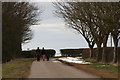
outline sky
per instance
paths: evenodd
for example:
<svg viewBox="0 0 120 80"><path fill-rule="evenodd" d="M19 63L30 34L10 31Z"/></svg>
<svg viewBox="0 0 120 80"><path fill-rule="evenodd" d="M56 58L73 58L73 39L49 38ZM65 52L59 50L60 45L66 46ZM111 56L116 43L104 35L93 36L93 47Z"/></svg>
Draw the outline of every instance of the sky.
<svg viewBox="0 0 120 80"><path fill-rule="evenodd" d="M87 44L83 37L76 32L76 31L72 29L67 27L65 24L64 20L61 18L60 18L54 14L53 14L55 9L54 8L52 3L50 2L41 2L36 4L43 10L43 12L40 16L41 19L40 24L41 25L33 25L31 26L31 30L32 30L34 35L32 40L28 43L23 45L22 48L23 50L27 50L29 47L30 51L32 49L36 49L38 47L42 48L43 47L57 50L58 53L59 51L59 49L66 48L86 48L87 46Z"/></svg>
<svg viewBox="0 0 120 80"><path fill-rule="evenodd" d="M54 14L53 14L55 9L54 8L52 2L38 2L35 4L39 6L37 7L41 7L39 8L44 11L42 13L38 18L40 17L41 21L40 20L40 25L33 25L31 26L31 30L32 30L34 35L32 40L28 43L27 44L23 44L22 47L23 50L27 50L29 47L29 50L36 49L38 47L43 48L41 47L45 47L47 49L55 49L59 54L59 49L70 48L88 48L87 42L85 40L82 36L82 35L79 34L74 30L70 28L65 25L64 19L58 17ZM109 46L110 45L110 41L108 41Z"/></svg>

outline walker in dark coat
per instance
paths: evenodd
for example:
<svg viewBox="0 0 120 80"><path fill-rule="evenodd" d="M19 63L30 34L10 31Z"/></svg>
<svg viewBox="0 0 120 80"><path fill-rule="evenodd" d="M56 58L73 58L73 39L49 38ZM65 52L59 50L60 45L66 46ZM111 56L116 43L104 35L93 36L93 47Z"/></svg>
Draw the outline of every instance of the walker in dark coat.
<svg viewBox="0 0 120 80"><path fill-rule="evenodd" d="M46 53L46 57L47 61L49 61L49 57L50 57L49 53Z"/></svg>
<svg viewBox="0 0 120 80"><path fill-rule="evenodd" d="M40 53L40 49L38 47L36 51L37 57L37 61L40 61L40 55L41 57Z"/></svg>

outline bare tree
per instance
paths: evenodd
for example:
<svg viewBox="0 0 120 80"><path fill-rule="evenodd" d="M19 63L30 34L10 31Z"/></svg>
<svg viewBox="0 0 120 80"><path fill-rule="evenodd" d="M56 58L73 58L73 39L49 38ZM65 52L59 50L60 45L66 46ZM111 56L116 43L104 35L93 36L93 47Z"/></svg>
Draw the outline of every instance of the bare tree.
<svg viewBox="0 0 120 80"><path fill-rule="evenodd" d="M2 59L4 59L1 61L5 62L9 61L14 58L19 57L21 50L22 50L21 45L22 43L27 41L31 39L32 39L30 27L30 25L36 24L38 20L37 17L41 11L39 11L38 7L31 3L27 2L3 2L2 9L2 22L3 26L2 24L3 30L2 29L3 37L2 39L3 43L3 55Z"/></svg>
<svg viewBox="0 0 120 80"><path fill-rule="evenodd" d="M111 9L111 12L109 12L110 17L109 18L110 22L107 23L109 24L111 29L111 33L113 37L114 45L114 54L113 63L117 63L118 59L117 47L118 45L118 39L117 39L119 34L118 29L120 29L120 16L119 18L120 12L120 2L115 2L117 3L112 3L109 5Z"/></svg>
<svg viewBox="0 0 120 80"><path fill-rule="evenodd" d="M64 18L65 21L67 25L68 26L73 29L75 30L84 37L87 42L89 47L90 47L90 59L92 56L92 50L94 46L95 42L94 44L94 40L93 37L90 31L90 28L87 26L90 26L85 23L84 15L82 7L84 4L80 4L79 6L79 3L75 3L65 2L67 3L63 2L64 3L57 2L59 3L54 3L56 9L56 13L60 15L58 16Z"/></svg>
<svg viewBox="0 0 120 80"><path fill-rule="evenodd" d="M119 10L118 3L110 3L104 2L106 3L94 2L90 2L86 3L82 2L83 3L79 2L61 2L55 3L56 12L57 13L64 18L69 27L70 27L76 30L81 34L82 34L84 38L85 38L88 43L88 44L91 49L94 45L96 43L98 50L97 57L97 61L103 60L101 61L106 62L107 58L107 56L105 52L105 48L107 47L107 43L108 37L110 32L112 32L113 35L114 33L114 42L117 43L117 41L115 41L117 38L117 33L116 33L119 27L119 19L118 14L119 16ZM103 43L103 53L101 49ZM115 53L114 54L115 56Z"/></svg>

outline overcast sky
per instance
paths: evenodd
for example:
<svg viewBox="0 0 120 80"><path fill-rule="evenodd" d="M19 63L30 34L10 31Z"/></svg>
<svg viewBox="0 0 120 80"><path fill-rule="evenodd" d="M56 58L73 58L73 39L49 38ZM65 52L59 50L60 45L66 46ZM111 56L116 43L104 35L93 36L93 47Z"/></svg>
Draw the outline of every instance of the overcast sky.
<svg viewBox="0 0 120 80"><path fill-rule="evenodd" d="M27 50L28 48L31 49L36 49L38 47L43 48L41 47L56 49L57 51L62 48L80 48L87 47L87 44L83 37L80 35L75 31L65 26L64 20L58 17L54 14L53 15L54 9L54 8L51 2L43 2L39 3L36 3L41 7L43 8L41 9L45 11L40 15L41 18L40 25L35 25L31 26L31 28L34 34L33 39L28 43L24 45L23 46L23 50Z"/></svg>
<svg viewBox="0 0 120 80"><path fill-rule="evenodd" d="M36 49L38 47L42 48L43 47L47 48L54 49L58 52L59 52L59 49L66 48L87 48L88 46L84 38L74 30L70 28L66 27L66 26L63 19L62 19L58 17L53 14L54 10L55 10L52 3L50 2L42 2L38 3L37 1L37 5L44 11L40 16L41 19L40 24L41 25L35 25L31 26L31 28L34 34L33 39L28 43L22 46L23 50L27 50L29 47L30 51L32 49ZM107 42L110 43L110 41Z"/></svg>

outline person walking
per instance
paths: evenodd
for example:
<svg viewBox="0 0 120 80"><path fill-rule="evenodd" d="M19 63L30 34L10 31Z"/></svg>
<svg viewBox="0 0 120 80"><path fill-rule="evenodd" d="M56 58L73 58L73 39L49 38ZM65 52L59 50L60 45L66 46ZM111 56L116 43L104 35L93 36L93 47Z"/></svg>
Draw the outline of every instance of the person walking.
<svg viewBox="0 0 120 80"><path fill-rule="evenodd" d="M39 47L38 47L36 51L37 59L37 61L40 61L40 57L41 55Z"/></svg>
<svg viewBox="0 0 120 80"><path fill-rule="evenodd" d="M46 57L47 61L49 61L49 57L50 57L49 53L46 53Z"/></svg>
<svg viewBox="0 0 120 80"><path fill-rule="evenodd" d="M45 61L46 53L47 52L43 49L45 48L43 47L41 52L43 61Z"/></svg>

